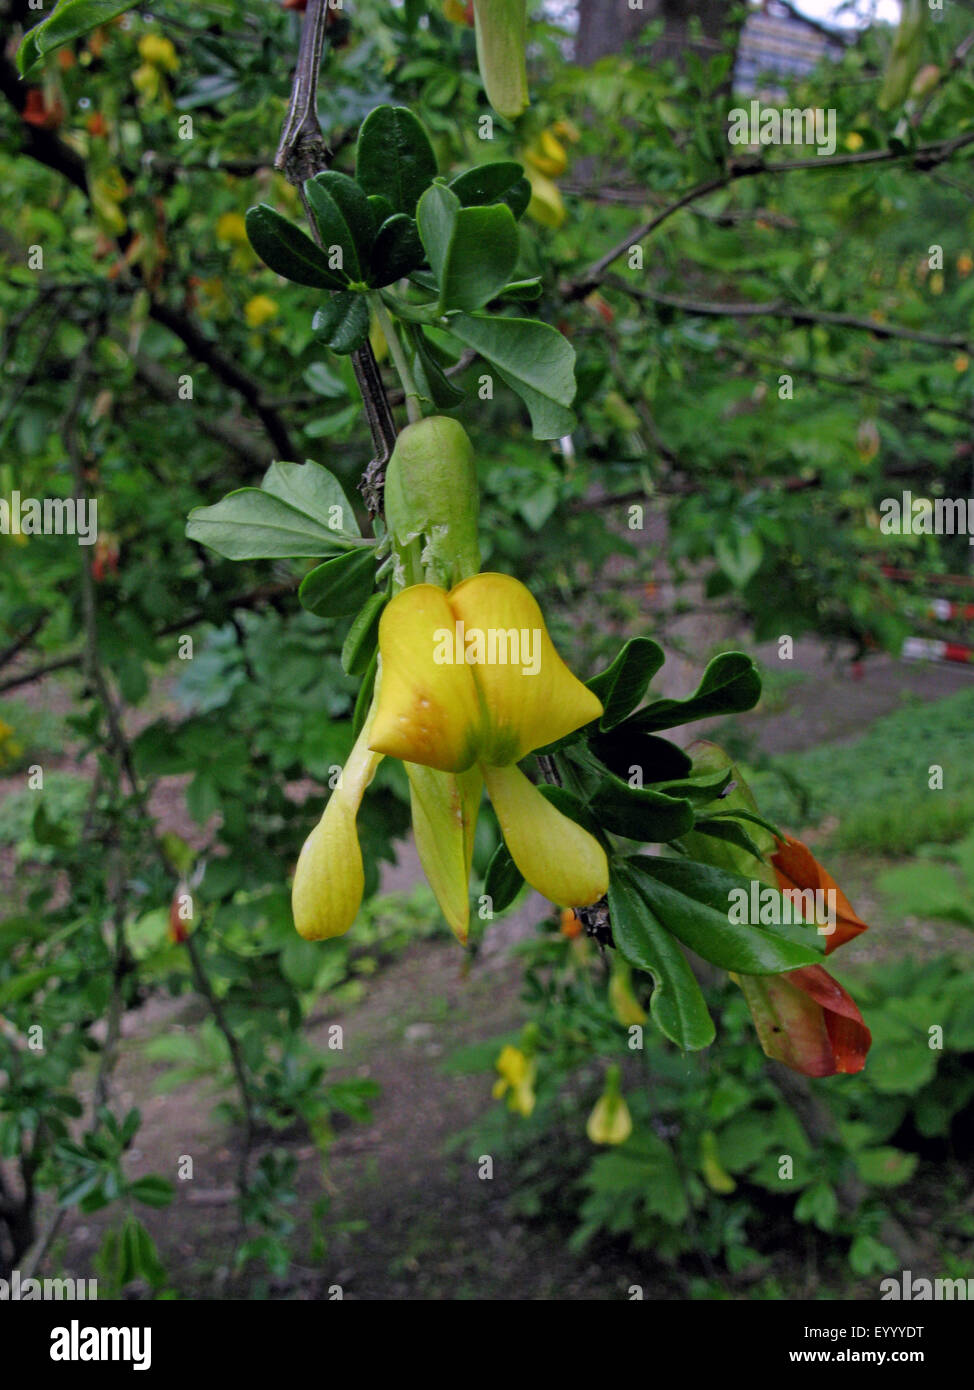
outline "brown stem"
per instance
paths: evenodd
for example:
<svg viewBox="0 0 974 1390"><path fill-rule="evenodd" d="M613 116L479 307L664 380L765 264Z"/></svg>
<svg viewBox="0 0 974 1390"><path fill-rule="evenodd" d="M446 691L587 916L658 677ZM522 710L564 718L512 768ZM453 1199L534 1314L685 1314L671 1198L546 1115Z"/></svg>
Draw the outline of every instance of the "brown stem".
<svg viewBox="0 0 974 1390"><path fill-rule="evenodd" d="M322 134L317 113L317 93L326 18L326 0L308 0L303 23L290 103L274 164L301 193L307 215L309 210L303 194L303 182L329 167L331 154ZM397 432L390 405L370 343L366 343L352 354L352 362L372 437L375 454L364 472L359 487L371 517L381 515L385 470L394 447ZM314 218L308 215L312 236L321 244Z"/></svg>

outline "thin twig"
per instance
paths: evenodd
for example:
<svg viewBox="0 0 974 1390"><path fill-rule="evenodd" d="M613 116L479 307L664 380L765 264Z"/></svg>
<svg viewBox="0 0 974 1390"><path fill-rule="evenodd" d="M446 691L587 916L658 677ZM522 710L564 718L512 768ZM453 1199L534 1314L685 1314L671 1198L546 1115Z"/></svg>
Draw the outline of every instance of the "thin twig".
<svg viewBox="0 0 974 1390"><path fill-rule="evenodd" d="M313 237L320 245L320 235L304 195L303 185L306 180L328 168L331 156L321 131L317 110L317 93L326 18L326 0L309 0L303 22L290 103L274 164L300 192ZM352 362L371 433L375 453L364 473L359 486L371 517L381 515L385 470L395 445L396 429L389 402L370 343L366 343L352 354Z"/></svg>

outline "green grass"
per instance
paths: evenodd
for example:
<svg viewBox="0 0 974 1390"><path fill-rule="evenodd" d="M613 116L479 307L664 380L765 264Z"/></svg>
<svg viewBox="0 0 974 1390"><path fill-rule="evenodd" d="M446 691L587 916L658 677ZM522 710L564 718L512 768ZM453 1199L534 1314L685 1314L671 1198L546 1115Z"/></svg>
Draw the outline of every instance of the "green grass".
<svg viewBox="0 0 974 1390"><path fill-rule="evenodd" d="M745 772L765 816L794 831L837 818L838 824L829 837L836 848L879 854L906 854L922 843L948 843L963 837L974 824L974 788L970 784L970 770L974 765L974 687L936 702L909 701L899 710L876 721L863 736L853 742L825 745L801 752L778 755L772 764ZM943 768L943 790L930 790L930 767Z"/></svg>

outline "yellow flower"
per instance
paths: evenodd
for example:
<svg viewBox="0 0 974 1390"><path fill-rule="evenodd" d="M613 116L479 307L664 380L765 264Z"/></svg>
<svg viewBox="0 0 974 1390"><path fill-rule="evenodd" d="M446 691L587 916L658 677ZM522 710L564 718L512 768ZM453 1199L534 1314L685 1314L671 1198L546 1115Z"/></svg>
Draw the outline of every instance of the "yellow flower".
<svg viewBox="0 0 974 1390"><path fill-rule="evenodd" d="M17 759L22 752L22 746L15 740L13 727L0 718L0 767Z"/></svg>
<svg viewBox="0 0 974 1390"><path fill-rule="evenodd" d="M251 298L244 307L245 320L250 328L258 328L278 313L277 303L267 295L260 294Z"/></svg>
<svg viewBox="0 0 974 1390"><path fill-rule="evenodd" d="M851 152L855 152L861 149L864 143L863 135L856 131L852 131L847 136L844 142L845 148Z"/></svg>
<svg viewBox="0 0 974 1390"><path fill-rule="evenodd" d="M379 627L380 666L374 703L338 788L299 857L293 888L294 920L301 936L317 940L346 932L357 912L361 897L361 858L355 833L355 813L381 754L402 759L409 779L416 844L423 868L447 921L461 942L466 941L469 913L468 884L481 791L485 784L512 858L527 882L558 905L579 906L595 903L608 889L608 864L603 848L591 834L555 808L516 765L533 750L558 739L600 716L602 703L569 671L552 644L537 603L525 587L508 575L476 574L448 591L426 583L404 588L385 608Z"/></svg>
<svg viewBox="0 0 974 1390"><path fill-rule="evenodd" d="M162 80L158 69L151 64L143 63L136 68L132 76L133 86L148 100L154 100L160 93Z"/></svg>
<svg viewBox="0 0 974 1390"><path fill-rule="evenodd" d="M628 964L616 953L613 970L608 989L608 998L614 1015L620 1024L627 1027L646 1023L648 1017L633 993L631 981L631 974Z"/></svg>
<svg viewBox="0 0 974 1390"><path fill-rule="evenodd" d="M139 39L138 48L140 56L146 64L150 64L157 68L163 68L167 71L174 72L179 68L179 60L174 46L169 39L159 35L148 34Z"/></svg>
<svg viewBox="0 0 974 1390"><path fill-rule="evenodd" d="M552 180L529 164L525 172L531 186L531 197L527 210L528 215L541 225L557 229L565 219L565 207L558 187Z"/></svg>
<svg viewBox="0 0 974 1390"><path fill-rule="evenodd" d="M217 220L216 229L216 237L218 241L233 244L247 244L247 237L244 217L238 212L224 212Z"/></svg>
<svg viewBox="0 0 974 1390"><path fill-rule="evenodd" d="M523 150L523 154L526 161L542 174L552 178L559 178L567 169L567 154L564 147L550 130L543 130L534 142Z"/></svg>
<svg viewBox="0 0 974 1390"><path fill-rule="evenodd" d="M498 1057L495 1066L500 1075L494 1085L492 1093L495 1099L501 1099L507 1094L509 1109L528 1118L535 1107L536 1099L533 1085L537 1072L536 1062L521 1050L511 1045L505 1045Z"/></svg>
<svg viewBox="0 0 974 1390"><path fill-rule="evenodd" d="M607 1072L605 1089L589 1116L586 1128L587 1135L593 1143L615 1145L624 1143L632 1134L632 1121L628 1107L620 1092L620 1075L618 1066L610 1066Z"/></svg>

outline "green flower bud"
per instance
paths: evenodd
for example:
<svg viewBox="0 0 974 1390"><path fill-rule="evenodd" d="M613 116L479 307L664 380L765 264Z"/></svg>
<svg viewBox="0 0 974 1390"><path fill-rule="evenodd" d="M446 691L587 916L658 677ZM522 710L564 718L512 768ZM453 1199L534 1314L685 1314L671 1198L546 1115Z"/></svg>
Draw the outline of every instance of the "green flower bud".
<svg viewBox="0 0 974 1390"><path fill-rule="evenodd" d="M387 469L385 487L385 520L397 554L396 583L400 587L424 581L448 589L480 571L480 553L477 533L478 491L473 446L461 425L449 417L431 416L409 425L400 433Z"/></svg>
<svg viewBox="0 0 974 1390"><path fill-rule="evenodd" d="M478 64L489 102L498 113L510 119L519 116L529 103L525 52L526 48L526 0L474 0L474 11Z"/></svg>

